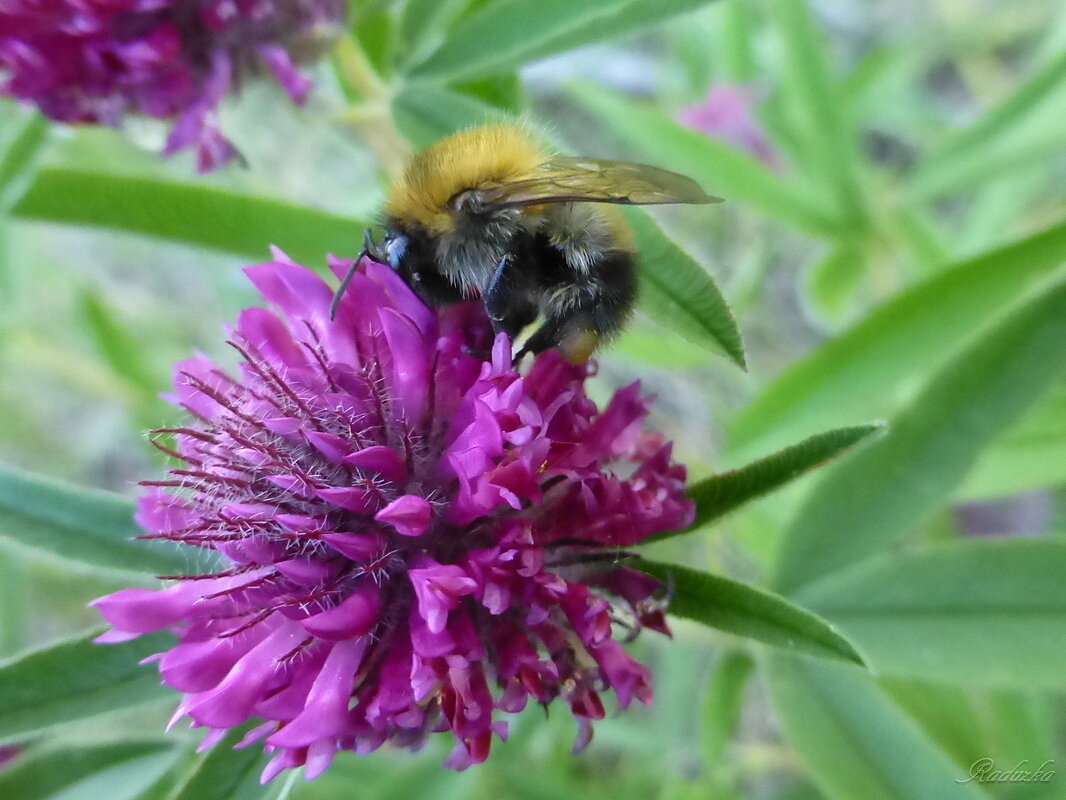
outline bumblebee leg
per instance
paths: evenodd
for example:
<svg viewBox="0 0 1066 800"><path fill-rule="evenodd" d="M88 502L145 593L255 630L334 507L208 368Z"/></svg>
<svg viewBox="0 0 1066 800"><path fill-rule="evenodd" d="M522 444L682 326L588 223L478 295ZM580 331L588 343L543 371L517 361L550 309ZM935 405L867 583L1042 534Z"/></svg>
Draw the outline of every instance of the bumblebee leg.
<svg viewBox="0 0 1066 800"><path fill-rule="evenodd" d="M373 239L371 229L367 227L364 231L363 240L363 248L354 260L337 289L330 305L329 316L331 322L335 317L337 309L342 298L363 259L368 256L377 261L382 260L376 244Z"/></svg>
<svg viewBox="0 0 1066 800"><path fill-rule="evenodd" d="M505 332L512 340L525 327L535 319L538 309L529 299L521 268L510 255L504 255L498 263L491 279L483 294L483 303L492 325L494 333Z"/></svg>
<svg viewBox="0 0 1066 800"><path fill-rule="evenodd" d="M550 287L545 293L547 298L546 321L528 340L519 357L526 352L537 353L552 347L558 347L563 356L571 363L578 364L588 359L603 339L611 336L621 329L632 307L636 293L636 282L632 256L625 252L615 251L590 266L582 273L572 272L567 281Z"/></svg>

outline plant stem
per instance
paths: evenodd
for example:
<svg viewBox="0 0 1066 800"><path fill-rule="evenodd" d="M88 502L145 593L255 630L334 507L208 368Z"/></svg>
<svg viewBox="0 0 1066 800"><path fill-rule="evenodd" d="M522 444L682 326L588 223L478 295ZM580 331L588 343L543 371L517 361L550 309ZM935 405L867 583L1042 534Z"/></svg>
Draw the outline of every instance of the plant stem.
<svg viewBox="0 0 1066 800"><path fill-rule="evenodd" d="M346 36L337 43L335 50L335 62L338 76L351 96L355 97L352 104L340 117L343 122L356 132L374 154L389 177L394 178L400 174L411 154L410 148L402 135L395 126L391 116L392 89L376 72L357 41L351 36Z"/></svg>

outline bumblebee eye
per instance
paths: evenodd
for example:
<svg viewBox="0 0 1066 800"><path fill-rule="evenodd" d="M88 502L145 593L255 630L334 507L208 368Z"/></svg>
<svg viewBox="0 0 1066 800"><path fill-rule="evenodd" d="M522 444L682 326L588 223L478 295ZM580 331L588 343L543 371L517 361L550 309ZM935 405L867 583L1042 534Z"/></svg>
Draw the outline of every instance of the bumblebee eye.
<svg viewBox="0 0 1066 800"><path fill-rule="evenodd" d="M393 238L389 238L385 244L385 248L389 263L394 270L398 270L407 252L409 240L407 236L400 235Z"/></svg>

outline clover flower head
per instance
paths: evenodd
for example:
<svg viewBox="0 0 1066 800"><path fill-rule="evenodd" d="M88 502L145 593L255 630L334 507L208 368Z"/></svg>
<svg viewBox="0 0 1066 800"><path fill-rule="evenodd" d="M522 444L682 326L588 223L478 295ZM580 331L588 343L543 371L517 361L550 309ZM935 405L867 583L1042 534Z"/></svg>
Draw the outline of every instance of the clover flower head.
<svg viewBox="0 0 1066 800"><path fill-rule="evenodd" d="M568 704L579 725L576 749L591 738L591 722L605 715L601 694L612 690L620 707L652 700L651 676L612 636L616 628L666 630L656 580L624 565L624 549L654 533L690 524L694 509L684 495L685 472L660 436L641 430L648 404L635 384L620 390L601 411L583 391L593 367L569 365L553 350L541 354L523 371L516 370L507 336L494 337L479 303L430 309L386 266L363 261L331 322L332 289L319 277L275 251L275 260L246 270L272 307L243 310L230 341L242 360L235 377L202 356L177 365L174 398L195 420L173 432L182 466L146 489L137 517L148 536L211 550L219 563L208 573L172 576L168 589L126 589L94 601L112 628L102 640L120 641L163 628L177 633L178 644L156 658L163 682L184 694L174 717L208 729L207 746L252 717L264 720L241 744L262 740L274 756L263 774L264 782L285 769L305 764L308 779L325 770L338 750L371 751L385 743L416 748L433 732L451 731L456 746L445 764L459 770L488 757L492 736L507 737L502 713L521 711L527 702ZM344 275L352 262L333 260L333 271Z"/></svg>
<svg viewBox="0 0 1066 800"><path fill-rule="evenodd" d="M37 105L44 115L63 122L118 125L129 112L175 121L163 153L168 154L195 147L199 169L206 172L226 162L237 153L221 133L216 110L224 96L249 76L268 70L296 103L304 102L311 82L297 71L293 63L315 54L339 27L345 12L344 0L4 0L0 5L0 92Z"/></svg>

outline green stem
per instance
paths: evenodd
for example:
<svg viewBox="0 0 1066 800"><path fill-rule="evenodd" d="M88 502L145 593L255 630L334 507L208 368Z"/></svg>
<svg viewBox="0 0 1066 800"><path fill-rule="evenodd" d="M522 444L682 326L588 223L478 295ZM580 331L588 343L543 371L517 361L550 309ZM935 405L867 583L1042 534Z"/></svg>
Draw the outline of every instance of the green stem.
<svg viewBox="0 0 1066 800"><path fill-rule="evenodd" d="M357 41L351 36L347 36L338 41L335 51L337 73L351 96L358 98L340 117L368 146L391 179L398 176L406 164L411 154L409 146L393 122L391 111L392 89L376 72Z"/></svg>

